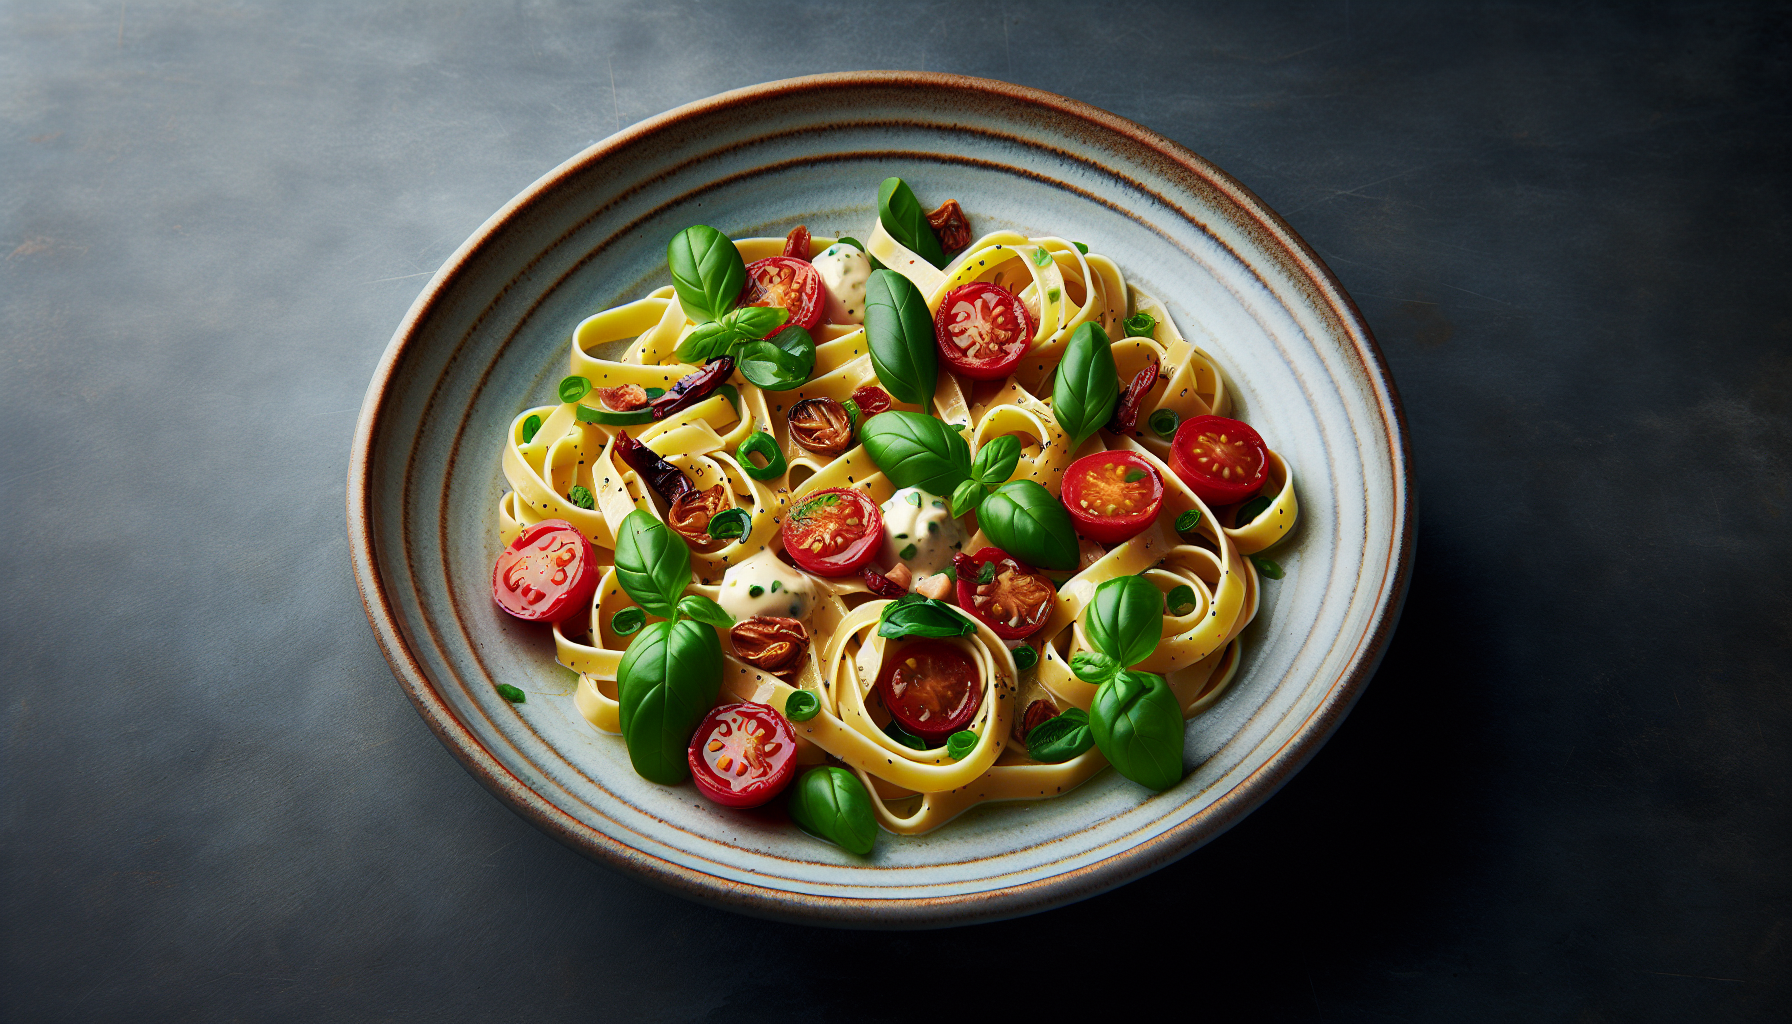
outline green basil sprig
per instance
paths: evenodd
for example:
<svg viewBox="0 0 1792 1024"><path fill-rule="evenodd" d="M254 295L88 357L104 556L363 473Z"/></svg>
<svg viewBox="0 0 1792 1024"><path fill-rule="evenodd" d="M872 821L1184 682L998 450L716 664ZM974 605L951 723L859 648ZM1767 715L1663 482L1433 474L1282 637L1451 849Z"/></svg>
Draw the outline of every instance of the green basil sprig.
<svg viewBox="0 0 1792 1024"><path fill-rule="evenodd" d="M767 391L780 391L793 389L807 382L816 360L816 347L809 331L799 326L786 327L769 340L754 340L742 345L737 355L739 372L750 382Z"/></svg>
<svg viewBox="0 0 1792 1024"><path fill-rule="evenodd" d="M789 311L781 306L744 306L728 312L717 321L701 323L676 347L675 355L684 362L698 364L726 355L735 349L770 335L788 321Z"/></svg>
<svg viewBox="0 0 1792 1024"><path fill-rule="evenodd" d="M1079 547L1073 523L1064 505L1035 480L1022 479L1005 483L985 500L979 512L979 525L993 543L1013 557L1038 568L1067 570L1076 568L1079 558Z"/></svg>
<svg viewBox="0 0 1792 1024"><path fill-rule="evenodd" d="M986 495L986 490L974 480L967 479L960 482L953 490L949 498L950 514L955 517L962 517L978 509Z"/></svg>
<svg viewBox="0 0 1792 1024"><path fill-rule="evenodd" d="M889 270L878 270L870 275L865 294L864 327L869 354L880 383L896 399L926 409L930 407L937 382L938 358L932 315L918 289L901 275Z"/></svg>
<svg viewBox="0 0 1792 1024"><path fill-rule="evenodd" d="M990 440L979 449L971 467L971 477L977 484L988 487L996 487L1006 482L1014 474L1021 452L1021 444L1018 438L1012 435L1003 435Z"/></svg>
<svg viewBox="0 0 1792 1024"><path fill-rule="evenodd" d="M885 606L879 618L878 636L896 639L915 637L936 638L964 636L975 632L975 625L945 602L910 593Z"/></svg>
<svg viewBox="0 0 1792 1024"><path fill-rule="evenodd" d="M1095 744L1123 776L1159 792L1175 785L1182 777L1184 721L1179 703L1161 675L1124 670L1098 688L1091 709L1090 724Z"/></svg>
<svg viewBox="0 0 1792 1024"><path fill-rule="evenodd" d="M746 282L744 262L733 242L721 232L706 225L695 225L675 234L668 246L668 263L682 308L694 322L718 321L732 309Z"/></svg>
<svg viewBox="0 0 1792 1024"><path fill-rule="evenodd" d="M1154 585L1139 576L1121 576L1106 581L1097 587L1084 617L1084 629L1092 645L1124 666L1134 665L1148 658L1162 639L1164 596Z"/></svg>
<svg viewBox="0 0 1792 1024"><path fill-rule="evenodd" d="M1071 657L1070 665L1072 673L1081 680L1098 686L1110 680L1123 668L1114 658L1098 651L1080 651Z"/></svg>
<svg viewBox="0 0 1792 1024"><path fill-rule="evenodd" d="M1081 755L1095 744L1088 715L1079 708L1073 707L1033 728L1025 737L1029 756L1034 760L1046 763L1060 763Z"/></svg>
<svg viewBox="0 0 1792 1024"><path fill-rule="evenodd" d="M885 229L895 240L927 261L937 268L945 267L948 261L920 203L910 187L900 177L890 177L883 181L879 190L879 217Z"/></svg>
<svg viewBox="0 0 1792 1024"><path fill-rule="evenodd" d="M1057 369L1053 390L1053 413L1060 426L1073 437L1073 449L1111 420L1119 399L1119 382L1110 339L1102 328L1092 322L1085 322L1073 332Z"/></svg>
<svg viewBox="0 0 1792 1024"><path fill-rule="evenodd" d="M958 430L933 417L905 411L888 411L867 419L860 431L860 440L874 462L897 488L915 487L933 494L950 494L956 486L970 475L972 462L968 444Z"/></svg>
<svg viewBox="0 0 1792 1024"><path fill-rule="evenodd" d="M653 615L668 619L673 618L679 598L691 581L689 548L686 543L651 513L638 509L626 517L619 532L615 560L618 582L640 608Z"/></svg>
<svg viewBox="0 0 1792 1024"><path fill-rule="evenodd" d="M683 616L717 628L727 629L735 625L736 619L712 599L698 594L690 594L680 599L676 607Z"/></svg>
<svg viewBox="0 0 1792 1024"><path fill-rule="evenodd" d="M640 631L626 651L617 669L620 728L636 773L653 782L672 786L689 776L686 750L692 733L713 704L719 691L723 661L720 643L714 626L692 619L656 622Z"/></svg>
<svg viewBox="0 0 1792 1024"><path fill-rule="evenodd" d="M792 784L788 810L793 820L810 833L860 855L869 854L874 847L877 829L869 797L859 779L842 767L828 766L808 770Z"/></svg>

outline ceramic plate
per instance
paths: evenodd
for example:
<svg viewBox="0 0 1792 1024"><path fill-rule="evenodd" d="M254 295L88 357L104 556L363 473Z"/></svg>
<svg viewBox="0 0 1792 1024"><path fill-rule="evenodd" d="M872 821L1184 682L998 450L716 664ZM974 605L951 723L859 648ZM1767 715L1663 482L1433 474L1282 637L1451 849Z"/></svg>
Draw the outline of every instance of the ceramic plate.
<svg viewBox="0 0 1792 1024"><path fill-rule="evenodd" d="M437 272L397 330L371 382L354 440L347 501L354 567L370 621L395 674L431 728L475 777L537 826L591 857L693 899L761 916L863 927L928 927L1026 914L1091 896L1174 861L1212 839L1266 799L1314 754L1360 694L1399 615L1414 538L1406 431L1388 370L1355 306L1313 252L1247 189L1185 148L1135 124L1076 101L999 82L931 74L862 72L782 81L710 98L641 123L594 146L545 176L488 220ZM1187 728L1185 781L1155 797L1110 771L1060 799L981 806L925 837L883 836L870 859L856 858L769 817L730 812L702 799L691 785L663 789L635 775L619 738L594 732L573 707L574 675L553 663L551 638L498 612L488 592L501 493L500 436L520 409L549 402L567 366L570 332L583 317L666 284L665 240L689 223L706 222L733 236L780 234L799 221L818 234L867 235L881 179L900 174L926 196L958 198L980 232L1002 228L1079 239L1116 260L1131 281L1166 301L1186 337L1215 355L1234 390L1236 407L1294 467L1303 519L1292 537L1270 552L1288 575L1265 585L1261 610L1244 635L1244 663L1228 696ZM529 701L512 706L494 692L498 681L521 686Z"/></svg>

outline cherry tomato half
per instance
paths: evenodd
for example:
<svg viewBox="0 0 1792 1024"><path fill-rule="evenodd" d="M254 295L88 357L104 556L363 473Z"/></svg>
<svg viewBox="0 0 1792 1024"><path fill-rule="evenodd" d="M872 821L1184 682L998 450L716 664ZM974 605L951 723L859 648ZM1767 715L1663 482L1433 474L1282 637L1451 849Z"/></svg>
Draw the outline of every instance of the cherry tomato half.
<svg viewBox="0 0 1792 1024"><path fill-rule="evenodd" d="M874 385L865 385L855 390L851 397L858 405L865 419L889 410L893 401L888 393Z"/></svg>
<svg viewBox="0 0 1792 1024"><path fill-rule="evenodd" d="M1075 522L1077 531L1090 539L1106 544L1119 543L1141 532L1159 515L1164 496L1164 483L1157 470L1139 455L1125 451L1105 451L1077 459L1064 472L1060 497Z"/></svg>
<svg viewBox="0 0 1792 1024"><path fill-rule="evenodd" d="M937 345L945 361L957 372L975 380L998 380L1011 374L1031 344L1035 328L1025 307L1013 294L998 286L980 281L954 288L943 300L936 315L935 328Z"/></svg>
<svg viewBox="0 0 1792 1024"><path fill-rule="evenodd" d="M883 538L882 511L861 490L834 488L810 493L795 502L782 524L782 537L785 549L801 569L822 576L841 576L853 574L870 561L881 545Z"/></svg>
<svg viewBox="0 0 1792 1024"><path fill-rule="evenodd" d="M588 609L600 574L591 544L577 528L565 520L545 520L528 527L498 556L493 573L493 594L496 605L511 615L527 621L557 622Z"/></svg>
<svg viewBox="0 0 1792 1024"><path fill-rule="evenodd" d="M981 704L984 690L971 657L960 648L944 641L928 639L908 643L887 653L876 686L886 708L902 727L933 746L940 746L953 733L971 723Z"/></svg>
<svg viewBox="0 0 1792 1024"><path fill-rule="evenodd" d="M776 709L761 703L733 703L714 708L704 719L690 741L687 757L692 776L699 790L711 800L728 807L745 808L760 806L779 793L794 776L796 747L794 732L786 719Z"/></svg>
<svg viewBox="0 0 1792 1024"><path fill-rule="evenodd" d="M954 557L957 602L960 606L988 626L1000 638L1009 640L1026 638L1045 624L1055 604L1056 589L1050 579L1012 558L999 548L987 547L971 555L960 554ZM986 564L993 564L994 574L989 583L980 583Z"/></svg>
<svg viewBox="0 0 1792 1024"><path fill-rule="evenodd" d="M1209 415L1196 417L1183 422L1174 436L1169 462L1170 466L1207 505L1216 506L1234 503L1256 492L1263 484L1267 466L1267 447L1260 436L1248 424L1229 418Z"/></svg>
<svg viewBox="0 0 1792 1024"><path fill-rule="evenodd" d="M799 326L811 331L818 325L824 312L825 286L818 271L808 261L788 256L778 256L757 260L746 265L747 280L740 298L740 305L785 308L791 315L785 326Z"/></svg>

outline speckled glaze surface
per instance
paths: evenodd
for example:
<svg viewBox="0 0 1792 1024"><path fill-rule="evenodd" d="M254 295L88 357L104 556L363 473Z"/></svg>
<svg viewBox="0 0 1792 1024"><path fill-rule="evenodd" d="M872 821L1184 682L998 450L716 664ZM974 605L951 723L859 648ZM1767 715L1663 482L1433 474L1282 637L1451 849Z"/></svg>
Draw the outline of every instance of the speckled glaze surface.
<svg viewBox="0 0 1792 1024"><path fill-rule="evenodd" d="M789 80L717 96L632 126L555 169L492 217L432 278L395 334L369 388L355 437L347 497L352 557L370 622L397 677L440 740L491 790L540 827L597 860L694 899L756 915L856 927L928 927L1023 915L1094 895L1189 854L1269 797L1325 742L1366 684L1397 619L1412 555L1414 528L1407 438L1392 381L1358 310L1316 256L1246 189L1186 149L1128 121L1062 97L993 81L916 73L856 73ZM667 790L633 773L620 739L592 731L572 705L574 676L554 663L547 632L509 620L489 600L503 427L524 407L548 402L566 367L571 330L583 316L666 284L665 239L698 221L737 236L781 233L800 221L817 233L866 235L879 180L894 173L928 196L958 198L979 232L1000 227L1079 239L1117 260L1130 280L1165 300L1186 336L1216 356L1234 389L1236 408L1293 466L1304 518L1292 537L1270 552L1288 576L1268 583L1231 693L1187 729L1184 782L1154 797L1109 771L1058 800L983 806L926 837L883 836L871 858L855 858L769 815L735 813L706 802L689 784ZM521 686L529 702L513 707L494 692L497 681Z"/></svg>

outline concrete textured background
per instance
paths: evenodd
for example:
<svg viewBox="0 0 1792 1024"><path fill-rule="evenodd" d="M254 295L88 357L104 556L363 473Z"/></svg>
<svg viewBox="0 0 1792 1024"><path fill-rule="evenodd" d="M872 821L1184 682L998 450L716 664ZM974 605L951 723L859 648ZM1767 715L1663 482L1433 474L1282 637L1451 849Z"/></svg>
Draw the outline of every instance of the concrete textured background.
<svg viewBox="0 0 1792 1024"><path fill-rule="evenodd" d="M1241 4L450 3L11 2L0 5L0 496L13 526L0 561L0 1015L8 1020L225 1019L780 1019L1108 1011L1168 996L1195 1018L1781 1020L1792 1014L1788 458L1792 451L1792 300L1788 296L1789 9L1785 6ZM1013 80L1098 104L1182 141L1256 190L1322 254L1366 313L1389 357L1415 436L1422 523L1412 596L1377 680L1328 747L1281 794L1207 849L1113 894L1034 918L934 934L874 935L771 925L690 905L589 864L507 811L439 747L393 681L367 629L348 566L342 503L350 430L376 358L429 273L488 215L543 172L616 128L710 93L805 72L860 68L944 70Z"/></svg>

